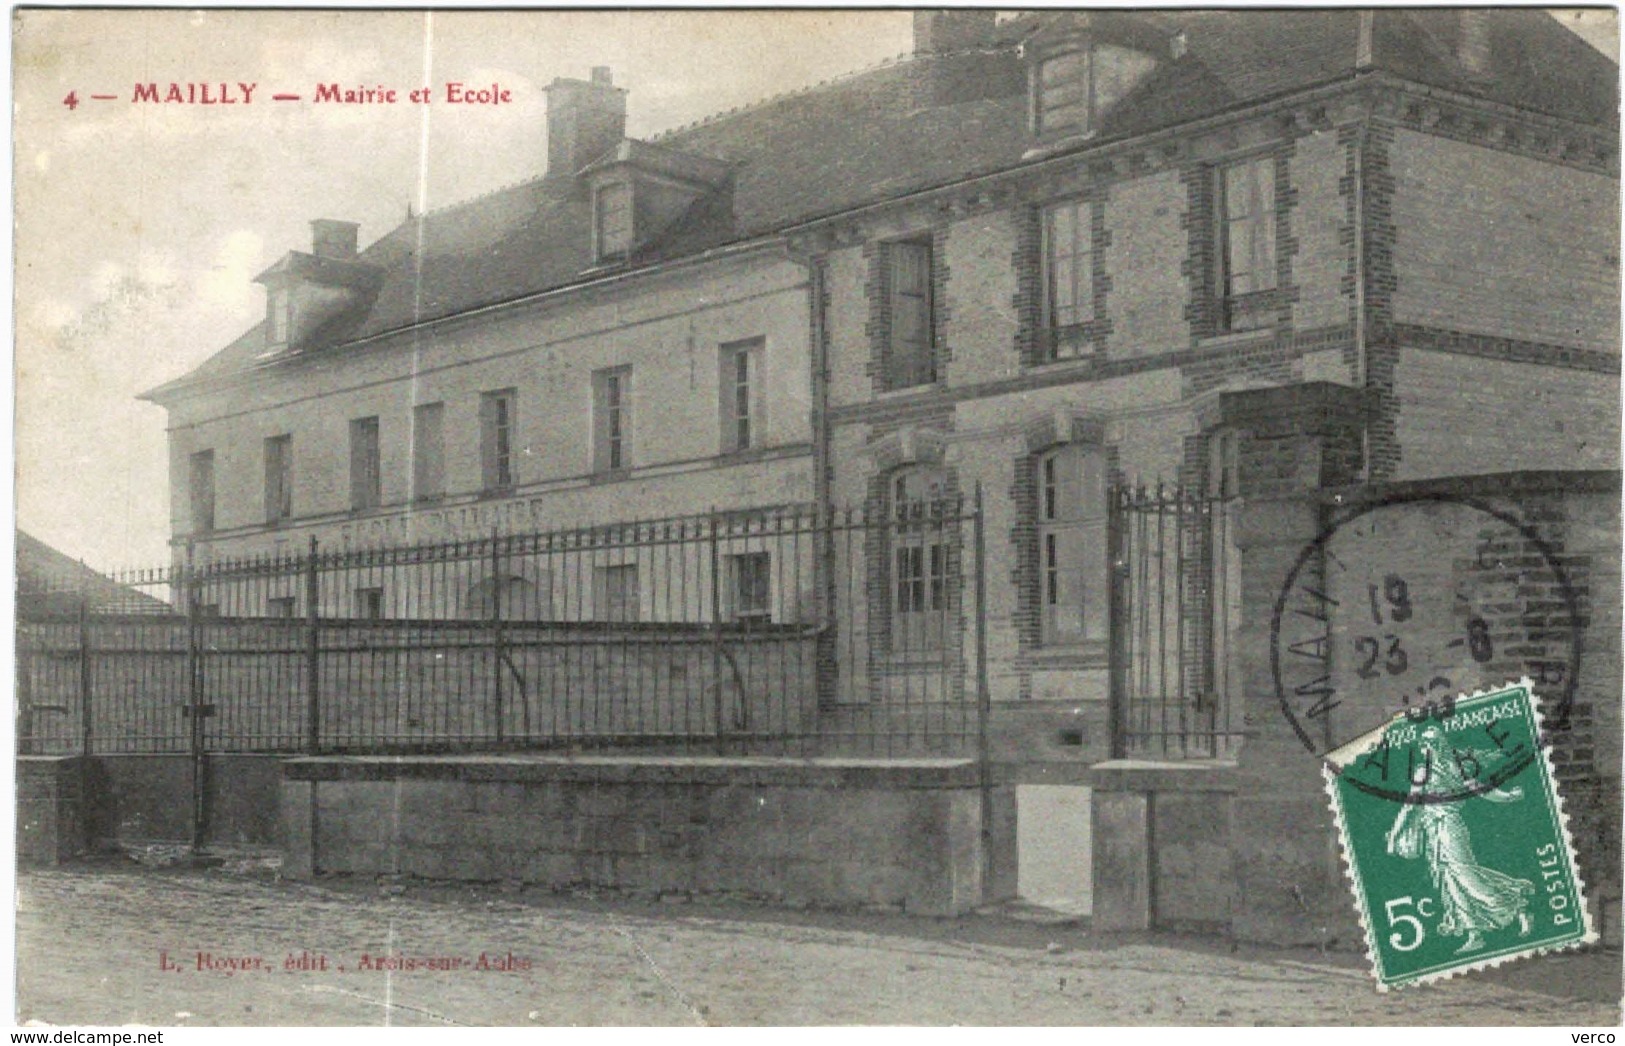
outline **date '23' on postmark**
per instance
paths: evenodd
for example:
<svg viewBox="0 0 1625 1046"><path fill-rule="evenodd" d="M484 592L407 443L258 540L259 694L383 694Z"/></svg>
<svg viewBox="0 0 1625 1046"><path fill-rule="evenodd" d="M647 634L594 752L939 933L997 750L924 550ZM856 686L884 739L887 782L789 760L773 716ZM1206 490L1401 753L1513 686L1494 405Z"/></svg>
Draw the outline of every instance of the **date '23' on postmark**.
<svg viewBox="0 0 1625 1046"><path fill-rule="evenodd" d="M1541 743L1540 702L1527 680L1461 697L1441 711L1397 715L1381 727L1327 754L1325 773L1341 843L1374 974L1381 990L1434 980L1526 956L1596 941L1551 764Z"/></svg>

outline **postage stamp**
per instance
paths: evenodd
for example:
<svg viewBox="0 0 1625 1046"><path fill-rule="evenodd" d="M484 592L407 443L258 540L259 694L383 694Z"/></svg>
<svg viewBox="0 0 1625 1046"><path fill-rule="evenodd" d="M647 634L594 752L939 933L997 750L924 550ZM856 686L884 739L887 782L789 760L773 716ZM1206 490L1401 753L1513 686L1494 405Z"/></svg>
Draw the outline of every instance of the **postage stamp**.
<svg viewBox="0 0 1625 1046"><path fill-rule="evenodd" d="M1401 713L1377 729L1329 753L1324 771L1347 869L1379 991L1421 983L1531 955L1574 947L1596 940L1551 763L1541 743L1542 711L1530 679L1476 692L1419 712Z"/></svg>

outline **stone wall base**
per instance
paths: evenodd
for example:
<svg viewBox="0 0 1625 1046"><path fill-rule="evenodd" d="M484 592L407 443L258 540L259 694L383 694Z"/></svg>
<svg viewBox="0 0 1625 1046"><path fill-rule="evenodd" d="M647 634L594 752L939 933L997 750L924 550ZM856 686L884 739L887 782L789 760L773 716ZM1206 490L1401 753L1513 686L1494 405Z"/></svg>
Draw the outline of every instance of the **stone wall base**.
<svg viewBox="0 0 1625 1046"><path fill-rule="evenodd" d="M303 878L325 873L396 874L461 881L516 881L556 887L585 886L661 893L726 894L797 905L882 905L924 915L956 915L1015 894L1015 814L1013 788L994 786L984 798L975 764L967 760L777 759L683 757L343 757L292 759L284 764L281 802L286 850L284 874Z"/></svg>

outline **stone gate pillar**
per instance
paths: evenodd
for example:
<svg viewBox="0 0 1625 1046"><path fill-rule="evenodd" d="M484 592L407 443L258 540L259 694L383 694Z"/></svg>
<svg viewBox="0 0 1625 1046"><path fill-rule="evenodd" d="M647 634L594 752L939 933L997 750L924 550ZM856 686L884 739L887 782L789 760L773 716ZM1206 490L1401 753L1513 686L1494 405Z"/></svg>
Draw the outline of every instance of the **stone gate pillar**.
<svg viewBox="0 0 1625 1046"><path fill-rule="evenodd" d="M1362 455L1362 395L1358 389L1327 383L1307 384L1223 394L1204 422L1212 437L1226 434L1233 451L1229 462L1241 499L1234 526L1242 607L1231 678L1239 678L1245 738L1239 753L1230 817L1236 892L1230 927L1237 939L1286 944L1325 943L1357 932L1351 901L1342 878L1334 831L1317 755L1307 749L1282 712L1270 659L1275 607L1293 568L1322 528L1321 489L1357 481ZM1316 584L1322 566L1312 554L1297 576L1296 585Z"/></svg>

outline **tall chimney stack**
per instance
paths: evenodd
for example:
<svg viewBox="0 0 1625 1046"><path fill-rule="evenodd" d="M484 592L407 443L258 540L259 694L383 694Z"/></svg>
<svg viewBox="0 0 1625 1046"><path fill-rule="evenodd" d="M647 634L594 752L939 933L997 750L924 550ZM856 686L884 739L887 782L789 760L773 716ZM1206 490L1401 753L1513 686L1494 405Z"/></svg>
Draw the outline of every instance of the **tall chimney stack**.
<svg viewBox="0 0 1625 1046"><path fill-rule="evenodd" d="M1490 12L1484 9L1462 8L1458 13L1460 31L1458 49L1458 58L1465 69L1472 77L1488 77L1491 67L1492 51L1490 31Z"/></svg>
<svg viewBox="0 0 1625 1046"><path fill-rule="evenodd" d="M928 9L913 11L913 32L914 52L918 55L950 53L971 50L987 45L992 36L997 20L997 12L992 9Z"/></svg>
<svg viewBox="0 0 1625 1046"><path fill-rule="evenodd" d="M353 259L357 256L359 223L330 219L317 219L310 222L312 230L312 253L320 257L340 259Z"/></svg>
<svg viewBox="0 0 1625 1046"><path fill-rule="evenodd" d="M626 89L613 86L610 67L593 67L590 80L559 78L547 87L548 151L547 173L551 176L572 176L617 145L625 135L626 119Z"/></svg>

